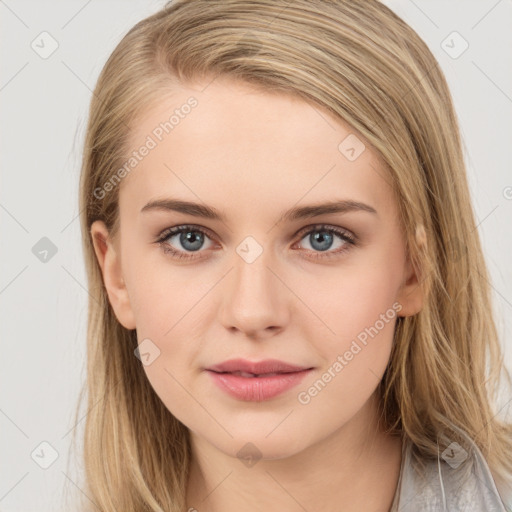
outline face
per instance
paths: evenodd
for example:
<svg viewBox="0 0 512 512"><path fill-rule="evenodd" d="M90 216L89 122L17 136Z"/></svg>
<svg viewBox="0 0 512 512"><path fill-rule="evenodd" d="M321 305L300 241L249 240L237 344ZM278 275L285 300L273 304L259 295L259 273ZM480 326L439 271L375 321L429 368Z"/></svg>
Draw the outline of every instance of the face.
<svg viewBox="0 0 512 512"><path fill-rule="evenodd" d="M93 223L91 231L111 304L120 323L137 332L147 378L165 406L198 438L233 457L249 441L267 458L281 458L297 453L343 428L369 403L389 361L396 317L415 314L421 306L416 278L406 257L404 238L399 224L397 203L386 170L378 155L356 131L318 106L291 96L258 91L245 84L219 78L211 83L176 87L133 128L131 146L138 159L120 185L120 237L107 245L108 234L102 222ZM279 375L259 377L215 373L208 368L233 359L243 359L250 363L273 359L304 369L284 375L279 367L258 368ZM195 203L200 206L181 208L170 200Z"/></svg>

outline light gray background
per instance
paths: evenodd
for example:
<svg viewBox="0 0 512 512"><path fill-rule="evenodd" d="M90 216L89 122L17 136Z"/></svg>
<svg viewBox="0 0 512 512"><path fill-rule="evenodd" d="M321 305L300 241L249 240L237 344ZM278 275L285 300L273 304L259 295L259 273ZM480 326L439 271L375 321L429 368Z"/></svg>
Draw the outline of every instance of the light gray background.
<svg viewBox="0 0 512 512"><path fill-rule="evenodd" d="M2 171L0 189L1 254L0 293L1 360L0 385L0 512L41 512L73 509L64 505L64 497L80 493L81 460L70 454L71 430L76 427L80 439L84 422L73 425L73 414L85 371L85 339L88 295L81 251L78 215L78 176L87 111L95 81L111 51L131 26L164 5L165 1L125 1L99 0L47 1L0 0L2 73L0 78ZM418 32L433 51L449 81L465 144L470 185L491 277L499 328L505 349L507 366L512 369L512 275L510 255L512 247L512 129L512 0L481 0L388 0L384 1ZM447 54L441 44L455 30L470 44L467 50L456 59ZM44 60L31 47L32 40L41 46L42 31L47 31L59 44L55 52ZM44 263L31 250L42 237L49 238L58 251ZM39 443L46 441L59 455L46 470L36 463L51 463L52 449ZM460 49L461 39L445 43ZM504 395L503 405L512 398Z"/></svg>

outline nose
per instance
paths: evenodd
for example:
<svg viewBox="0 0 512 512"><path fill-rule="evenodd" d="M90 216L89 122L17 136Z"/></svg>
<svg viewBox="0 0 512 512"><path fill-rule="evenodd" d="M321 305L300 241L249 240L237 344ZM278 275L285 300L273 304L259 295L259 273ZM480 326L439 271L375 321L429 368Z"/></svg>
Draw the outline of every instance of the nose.
<svg viewBox="0 0 512 512"><path fill-rule="evenodd" d="M222 292L224 296L219 314L221 323L230 331L242 333L251 338L265 338L273 336L282 330L289 320L290 310L289 311L290 292L279 276L279 272L268 251L263 251L254 261L249 262L235 253L233 260L234 267L226 278L226 282Z"/></svg>

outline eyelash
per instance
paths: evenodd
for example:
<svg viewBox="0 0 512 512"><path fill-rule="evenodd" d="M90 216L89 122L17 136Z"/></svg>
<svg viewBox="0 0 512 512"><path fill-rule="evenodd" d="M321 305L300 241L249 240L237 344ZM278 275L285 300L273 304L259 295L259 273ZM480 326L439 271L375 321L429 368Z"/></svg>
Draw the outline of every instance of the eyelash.
<svg viewBox="0 0 512 512"><path fill-rule="evenodd" d="M316 232L324 232L338 235L346 244L342 248L335 251L308 251L313 253L312 259L322 259L335 257L349 250L351 246L355 246L357 239L347 231L343 229L323 224L309 226L304 228L298 232L296 236L300 236L299 241L303 239L306 235ZM195 253L200 251L187 253L176 250L165 241L172 236L184 232L197 232L201 233L209 238L213 238L208 231L198 226L187 224L168 228L160 234L155 243L159 244L165 254L169 254L174 258L183 260L196 259Z"/></svg>

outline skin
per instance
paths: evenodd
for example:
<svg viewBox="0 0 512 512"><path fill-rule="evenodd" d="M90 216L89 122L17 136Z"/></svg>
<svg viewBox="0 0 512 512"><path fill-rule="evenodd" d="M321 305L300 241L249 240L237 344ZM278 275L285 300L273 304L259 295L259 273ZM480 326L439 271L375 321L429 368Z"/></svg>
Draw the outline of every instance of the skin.
<svg viewBox="0 0 512 512"><path fill-rule="evenodd" d="M297 396L319 379L365 328L370 327L395 303L402 305L398 316L414 315L423 307L416 275L407 257L396 202L385 167L376 152L354 129L318 106L289 95L258 91L246 84L219 77L216 81L176 86L135 125L131 135L131 147L139 148L156 126L193 95L199 104L122 180L119 203L121 224L120 237L112 241L102 221L92 224L91 233L110 302L121 325L137 331L139 343L148 337L161 354L144 369L152 386L167 408L190 429L193 458L186 503L200 512L325 510L342 511L388 511L395 493L401 460L401 441L380 431L377 425L377 400L375 391L388 363L396 318L388 322L308 404L299 403ZM203 368L236 357L257 361L270 358L315 368L298 386L270 400L253 403L232 398L217 387ZM289 208L347 198L372 206L377 214L361 211L324 214L310 219L279 221ZM210 232L197 252L180 243L179 234L165 241L179 251L195 256L189 260L176 260L155 241L165 228L191 223ZM226 215L225 222L169 211L140 211L147 202L170 197L211 205ZM309 230L323 223L355 234L359 242L351 246L336 234L326 252L317 248ZM366 149L352 162L337 147L351 132L365 143ZM249 264L235 250L246 237L251 235L264 251ZM250 441L262 457L249 468L236 455ZM349 249L335 255L342 246Z"/></svg>

